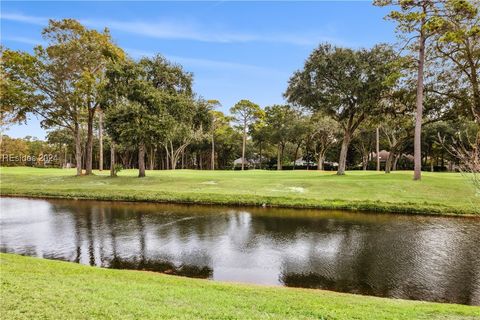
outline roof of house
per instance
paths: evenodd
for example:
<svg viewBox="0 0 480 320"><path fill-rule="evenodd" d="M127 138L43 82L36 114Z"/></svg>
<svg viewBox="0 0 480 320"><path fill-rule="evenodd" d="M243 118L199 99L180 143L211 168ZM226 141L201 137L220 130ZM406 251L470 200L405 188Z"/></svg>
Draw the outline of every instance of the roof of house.
<svg viewBox="0 0 480 320"><path fill-rule="evenodd" d="M242 164L242 159L241 157L239 158L235 160L234 159L234 164ZM243 162L244 164L248 164L250 163L248 159L245 159Z"/></svg>
<svg viewBox="0 0 480 320"><path fill-rule="evenodd" d="M390 152L385 150L381 150L379 153L380 161L385 161L387 160L390 153ZM374 152L371 153L371 158L374 159L376 159L376 153Z"/></svg>

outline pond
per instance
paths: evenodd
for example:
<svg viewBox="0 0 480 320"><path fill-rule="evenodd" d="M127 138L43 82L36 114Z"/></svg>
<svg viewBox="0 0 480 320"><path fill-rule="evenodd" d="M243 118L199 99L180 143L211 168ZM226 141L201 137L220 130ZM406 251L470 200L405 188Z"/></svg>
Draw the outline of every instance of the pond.
<svg viewBox="0 0 480 320"><path fill-rule="evenodd" d="M10 198L1 198L1 251L51 259L56 259L109 268L146 270L184 276L225 281L324 289L352 293L399 298L480 305L480 219L474 218L419 216L332 211L255 208L238 208L138 203Z"/></svg>

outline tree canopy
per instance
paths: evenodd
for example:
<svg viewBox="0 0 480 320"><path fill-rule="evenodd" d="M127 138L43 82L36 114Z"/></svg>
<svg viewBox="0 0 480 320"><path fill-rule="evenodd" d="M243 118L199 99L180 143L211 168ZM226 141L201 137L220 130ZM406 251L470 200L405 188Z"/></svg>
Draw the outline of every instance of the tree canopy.
<svg viewBox="0 0 480 320"><path fill-rule="evenodd" d="M395 64L395 53L391 48L381 45L369 50L364 49L356 51L352 49L337 47L327 44L322 44L314 51L307 60L303 69L294 73L290 80L285 96L291 102L315 111L321 112L337 121L344 131L342 150L340 156L338 174L344 174L346 166L346 158L349 145L355 131L361 123L370 117L375 117L386 112L385 104L382 103L382 99L395 84L400 75Z"/></svg>

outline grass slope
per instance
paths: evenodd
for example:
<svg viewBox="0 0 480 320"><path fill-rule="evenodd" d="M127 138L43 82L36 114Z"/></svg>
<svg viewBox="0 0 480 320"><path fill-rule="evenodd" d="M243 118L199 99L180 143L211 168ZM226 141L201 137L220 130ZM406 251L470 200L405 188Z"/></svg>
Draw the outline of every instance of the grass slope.
<svg viewBox="0 0 480 320"><path fill-rule="evenodd" d="M80 198L105 200L154 201L240 205L260 205L264 204L273 206L323 208L435 214L480 214L480 197L476 196L473 188L464 176L456 173L433 173L425 172L421 181L413 181L411 172L394 172L390 174L375 172L350 171L344 176L338 176L331 172L303 171L212 171L179 170L173 171L147 171L147 178L138 179L136 170L125 170L116 178L110 178L107 171L95 172L94 176L74 177L75 170L27 168L27 167L0 168L1 194L6 195L41 197Z"/></svg>
<svg viewBox="0 0 480 320"><path fill-rule="evenodd" d="M104 269L63 262L0 253L1 283L1 313L3 319L243 319L419 319L477 319L480 314L480 307L388 299L316 290L270 287L222 283L205 280L192 279L145 272Z"/></svg>

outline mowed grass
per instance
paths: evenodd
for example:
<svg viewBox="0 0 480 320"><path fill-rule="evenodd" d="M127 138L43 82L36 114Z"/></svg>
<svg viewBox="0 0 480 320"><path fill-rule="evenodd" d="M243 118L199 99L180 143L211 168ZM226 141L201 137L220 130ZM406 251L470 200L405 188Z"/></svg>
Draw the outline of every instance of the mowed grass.
<svg viewBox="0 0 480 320"><path fill-rule="evenodd" d="M480 214L480 198L467 178L458 173L436 173L424 172L422 181L413 181L411 171L399 171L388 174L372 171L350 171L344 176L337 176L334 172L304 171L266 171L262 170L236 171L206 171L186 170L164 171L147 171L147 178L137 178L137 170L122 170L117 178L110 178L108 171L99 172L95 171L93 176L75 177L75 169L47 169L23 167L2 167L0 170L1 194L6 195L84 199L173 202L238 205L257 205L339 209L428 214Z"/></svg>
<svg viewBox="0 0 480 320"><path fill-rule="evenodd" d="M3 319L243 319L437 319L477 319L480 315L480 307L389 299L315 290L233 284L185 278L147 272L105 269L58 261L54 261L8 254L0 254L1 280L1 314Z"/></svg>

